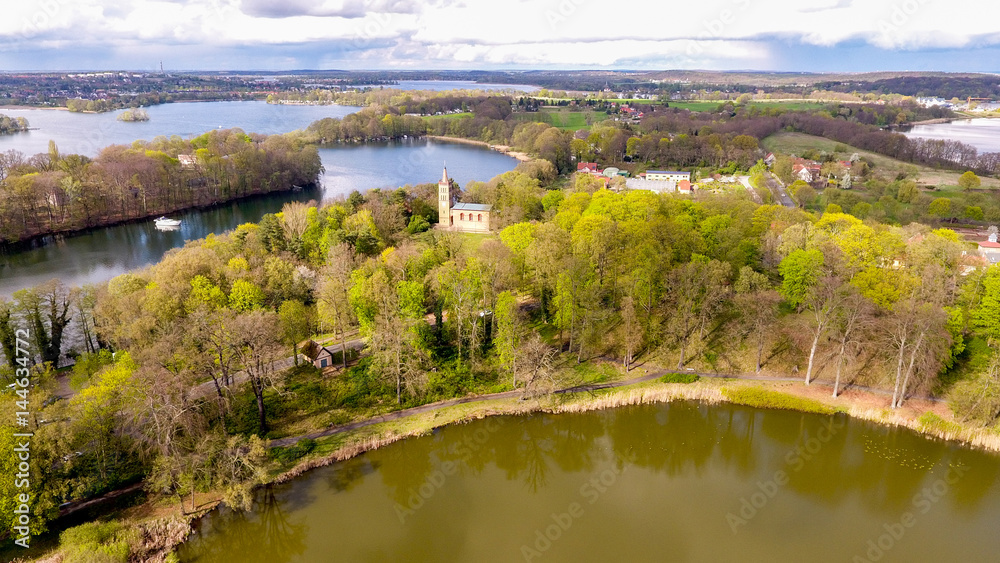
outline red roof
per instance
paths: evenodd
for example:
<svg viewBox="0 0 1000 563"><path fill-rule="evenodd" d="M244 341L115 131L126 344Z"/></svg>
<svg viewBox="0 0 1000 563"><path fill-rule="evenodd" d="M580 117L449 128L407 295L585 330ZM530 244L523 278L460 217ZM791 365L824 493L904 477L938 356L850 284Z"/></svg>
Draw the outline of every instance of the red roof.
<svg viewBox="0 0 1000 563"><path fill-rule="evenodd" d="M589 162L582 162L577 164L577 170L580 171L587 169L594 171L598 170L598 164Z"/></svg>
<svg viewBox="0 0 1000 563"><path fill-rule="evenodd" d="M991 248L1000 249L1000 243L996 242L986 241L980 241L982 242L978 242L979 247L984 248Z"/></svg>

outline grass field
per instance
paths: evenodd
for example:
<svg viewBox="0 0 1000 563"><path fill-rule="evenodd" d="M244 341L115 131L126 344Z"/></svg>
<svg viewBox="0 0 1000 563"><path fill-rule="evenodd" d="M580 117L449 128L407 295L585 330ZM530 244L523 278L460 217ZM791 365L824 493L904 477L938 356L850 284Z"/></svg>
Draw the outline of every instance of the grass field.
<svg viewBox="0 0 1000 563"><path fill-rule="evenodd" d="M669 106L681 109L685 109L696 112L713 111L723 102L711 101L668 101Z"/></svg>
<svg viewBox="0 0 1000 563"><path fill-rule="evenodd" d="M780 132L763 139L762 144L766 150L781 154L800 154L809 150L817 150L832 153L839 159L847 159L855 152L867 159L875 165L874 171L888 177L893 177L900 172L916 169L919 175L917 180L919 184L938 187L944 189L957 186L961 171L942 170L924 166L918 166L884 156L845 145L847 150L840 152L835 151L836 146L842 144L826 138L798 133ZM1000 188L1000 180L984 177L981 178L983 187Z"/></svg>
<svg viewBox="0 0 1000 563"><path fill-rule="evenodd" d="M440 119L451 120L465 118L470 118L475 115L471 112L463 112L461 113L449 114L429 116L422 116L422 118L426 120L435 119Z"/></svg>
<svg viewBox="0 0 1000 563"><path fill-rule="evenodd" d="M546 121L554 126L564 130L575 131L581 129L586 129L590 127L587 121L589 115L592 123L603 120L607 117L603 112L599 113L591 110L577 111L571 111L561 108L559 109L543 109L540 113L547 115L551 121Z"/></svg>
<svg viewBox="0 0 1000 563"><path fill-rule="evenodd" d="M827 105L827 102L792 101L777 101L773 102L765 101L754 101L750 104L752 105L769 108L777 108L795 111L805 111L819 109L826 105Z"/></svg>

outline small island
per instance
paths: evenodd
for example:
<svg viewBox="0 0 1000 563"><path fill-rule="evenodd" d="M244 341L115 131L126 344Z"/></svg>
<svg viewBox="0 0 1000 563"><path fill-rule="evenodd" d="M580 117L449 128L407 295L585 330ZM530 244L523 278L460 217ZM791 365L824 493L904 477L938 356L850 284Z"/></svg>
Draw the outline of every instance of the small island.
<svg viewBox="0 0 1000 563"><path fill-rule="evenodd" d="M117 120L127 122L145 122L151 120L146 110L139 108L131 108L124 111L117 116Z"/></svg>
<svg viewBox="0 0 1000 563"><path fill-rule="evenodd" d="M27 131L29 127L28 121L23 117L12 118L4 114L0 114L0 135L17 133Z"/></svg>

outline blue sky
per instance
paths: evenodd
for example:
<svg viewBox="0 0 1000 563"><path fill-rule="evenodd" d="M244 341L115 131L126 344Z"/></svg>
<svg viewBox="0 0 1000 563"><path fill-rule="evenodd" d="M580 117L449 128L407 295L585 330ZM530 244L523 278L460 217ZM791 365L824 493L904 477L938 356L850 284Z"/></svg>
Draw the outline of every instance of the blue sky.
<svg viewBox="0 0 1000 563"><path fill-rule="evenodd" d="M155 69L161 60L168 70L249 69L548 69L559 68L823 71L928 70L990 72L1000 68L1000 5L932 0L825 0L790 3L785 0L708 0L697 2L566 0L22 0L6 3L0 23L0 70Z"/></svg>

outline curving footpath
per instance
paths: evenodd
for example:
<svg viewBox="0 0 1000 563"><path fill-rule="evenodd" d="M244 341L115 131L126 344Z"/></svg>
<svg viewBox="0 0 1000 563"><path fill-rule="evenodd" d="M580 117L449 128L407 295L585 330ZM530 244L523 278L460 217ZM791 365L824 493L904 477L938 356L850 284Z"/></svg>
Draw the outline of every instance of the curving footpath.
<svg viewBox="0 0 1000 563"><path fill-rule="evenodd" d="M408 417L438 410L456 405L519 397L523 395L522 389L491 394L471 396L446 400L392 412L356 422L330 427L326 429L301 435L272 440L269 447L287 447L303 439L314 439L330 436L389 421L393 421ZM706 372L673 370L660 370L653 373L631 379L605 383L580 385L556 390L551 394L560 394L586 392L623 387L653 380L670 373L690 373L704 378L783 382L803 382L803 377L775 377L759 375L722 374ZM853 389L890 397L891 393L885 390L855 385L843 385L841 392ZM921 396L911 396L907 399L913 398L935 402L943 402L940 398ZM832 387L833 383L814 380L810 384Z"/></svg>

